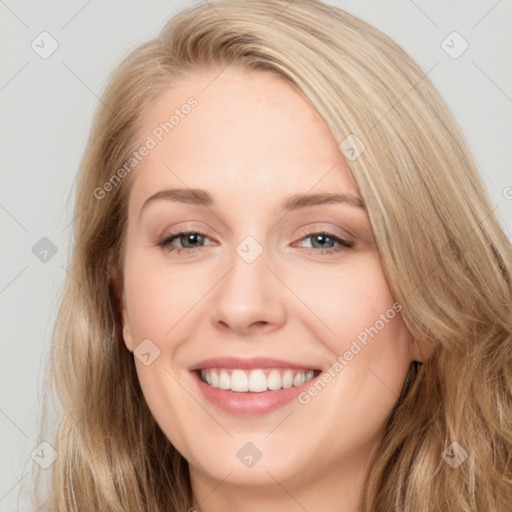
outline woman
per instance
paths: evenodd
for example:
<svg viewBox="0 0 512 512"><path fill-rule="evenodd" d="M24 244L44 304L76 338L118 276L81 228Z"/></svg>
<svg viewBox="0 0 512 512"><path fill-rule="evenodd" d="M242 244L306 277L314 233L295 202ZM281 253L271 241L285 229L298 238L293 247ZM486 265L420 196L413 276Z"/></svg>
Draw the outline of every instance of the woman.
<svg viewBox="0 0 512 512"><path fill-rule="evenodd" d="M51 372L64 411L52 444L60 455L52 466L52 493L40 510L250 510L436 511L461 510L504 511L512 508L511 346L512 250L497 220L460 131L427 77L395 43L371 26L342 11L312 0L219 1L197 5L176 16L155 39L139 47L121 64L104 93L82 165L77 192L72 263L54 334Z"/></svg>

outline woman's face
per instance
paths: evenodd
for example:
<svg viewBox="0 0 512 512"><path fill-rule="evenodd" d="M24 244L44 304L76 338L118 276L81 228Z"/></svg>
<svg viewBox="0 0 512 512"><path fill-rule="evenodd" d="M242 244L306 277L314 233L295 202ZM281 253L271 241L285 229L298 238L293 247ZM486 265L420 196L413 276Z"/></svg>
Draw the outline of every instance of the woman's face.
<svg viewBox="0 0 512 512"><path fill-rule="evenodd" d="M225 484L280 484L290 490L320 478L360 477L382 425L398 399L413 355L411 339L384 276L366 211L342 154L322 119L286 82L268 73L231 66L222 72L197 71L166 92L146 115L140 137L140 161L131 172L131 186L124 272L124 338L128 349L133 352L142 390L155 419L168 438L189 462L192 481L207 494L222 479Z"/></svg>

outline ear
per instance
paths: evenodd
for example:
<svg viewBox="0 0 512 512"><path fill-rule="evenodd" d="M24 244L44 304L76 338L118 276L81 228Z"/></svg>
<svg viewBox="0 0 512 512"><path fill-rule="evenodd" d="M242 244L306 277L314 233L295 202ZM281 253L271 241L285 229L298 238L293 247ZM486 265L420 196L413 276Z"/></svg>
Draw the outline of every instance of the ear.
<svg viewBox="0 0 512 512"><path fill-rule="evenodd" d="M125 292L124 293L123 279L122 274L114 263L113 254L110 254L107 265L109 277L118 308L119 314L118 318L122 325L122 334L125 345L130 352L133 352L133 341L131 331L131 326L127 312Z"/></svg>
<svg viewBox="0 0 512 512"><path fill-rule="evenodd" d="M133 352L133 340L131 330L131 324L128 315L126 305L126 301L125 296L123 291L123 294L121 304L121 311L123 328L122 332L124 341L127 348L130 352Z"/></svg>

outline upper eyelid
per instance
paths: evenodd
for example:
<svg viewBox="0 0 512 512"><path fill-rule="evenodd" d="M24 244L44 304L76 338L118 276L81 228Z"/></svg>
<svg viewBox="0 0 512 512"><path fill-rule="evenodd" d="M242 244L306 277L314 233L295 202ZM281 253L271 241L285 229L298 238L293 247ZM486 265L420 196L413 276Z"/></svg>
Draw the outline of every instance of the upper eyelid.
<svg viewBox="0 0 512 512"><path fill-rule="evenodd" d="M359 220L349 217L346 220L342 215L339 219L337 216L328 215L323 219L313 219L319 214L307 214L305 217L299 218L301 222L305 220L307 221L306 229L313 225L318 226L311 229L327 230L332 232L341 231L342 233L334 235L344 239L347 237L358 238L358 232L368 230L365 226L361 225ZM213 228L199 214L198 218L178 223L184 225L174 228L179 230L206 232L210 237L209 233L212 233L217 230ZM224 233L224 228L232 234L234 232L222 222L223 226L220 231ZM197 228L196 225L189 225L198 223L207 227L205 228L201 227ZM274 223L270 231L275 229L276 225ZM337 227L325 227L326 224ZM289 222L295 224L296 221ZM343 226L348 223L348 226ZM164 233L168 230L163 230Z"/></svg>

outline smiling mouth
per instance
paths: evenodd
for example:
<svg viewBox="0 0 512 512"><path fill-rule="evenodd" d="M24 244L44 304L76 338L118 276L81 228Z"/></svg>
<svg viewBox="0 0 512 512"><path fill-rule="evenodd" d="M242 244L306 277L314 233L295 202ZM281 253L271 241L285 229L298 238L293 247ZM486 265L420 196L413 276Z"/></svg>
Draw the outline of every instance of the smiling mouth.
<svg viewBox="0 0 512 512"><path fill-rule="evenodd" d="M241 393L252 392L258 393L268 391L273 391L301 386L305 383L310 381L320 374L322 370L298 369L272 368L250 370L225 368L209 368L207 369L198 369L196 372L202 382L213 388Z"/></svg>

